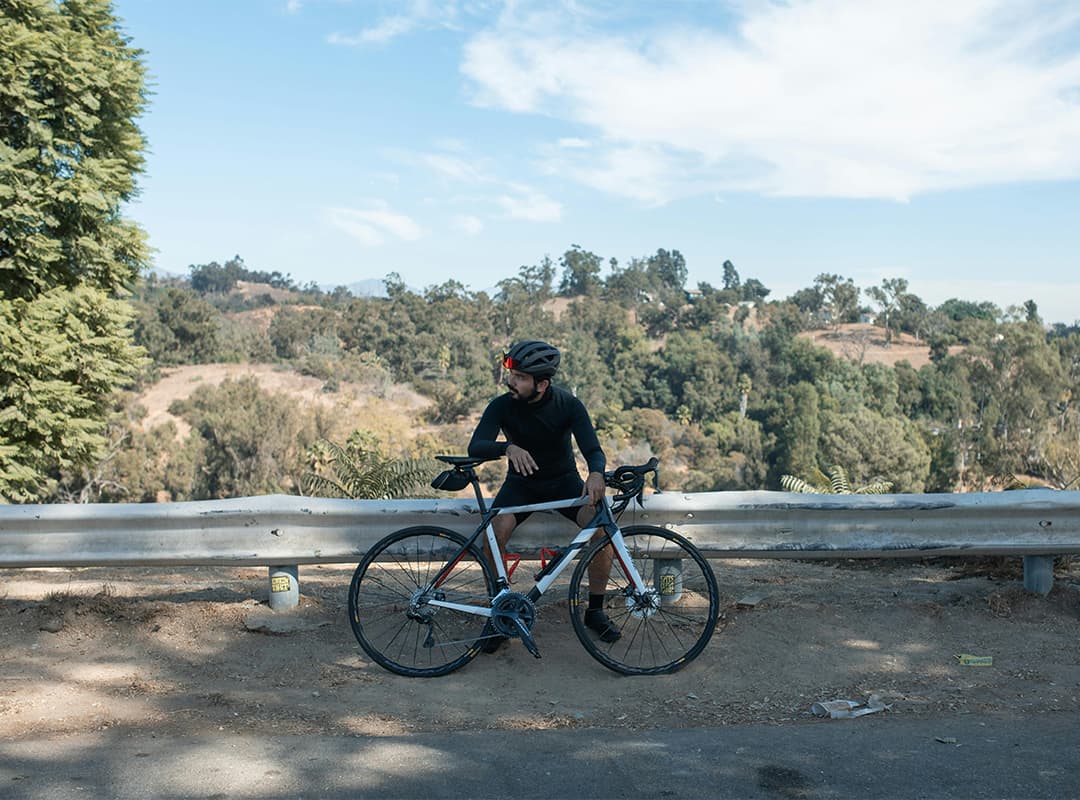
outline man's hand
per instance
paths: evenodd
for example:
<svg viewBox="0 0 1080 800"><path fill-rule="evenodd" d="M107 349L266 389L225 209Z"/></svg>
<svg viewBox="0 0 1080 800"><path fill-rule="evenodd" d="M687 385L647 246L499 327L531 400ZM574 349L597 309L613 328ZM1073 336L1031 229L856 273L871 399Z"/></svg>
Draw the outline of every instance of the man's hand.
<svg viewBox="0 0 1080 800"><path fill-rule="evenodd" d="M598 472L590 472L585 482L584 495L589 497L589 506L594 507L601 502L605 494L606 488L603 474Z"/></svg>
<svg viewBox="0 0 1080 800"><path fill-rule="evenodd" d="M538 466L530 453L526 450L514 444L507 445L505 453L512 468L516 473L525 476L529 476L538 470Z"/></svg>

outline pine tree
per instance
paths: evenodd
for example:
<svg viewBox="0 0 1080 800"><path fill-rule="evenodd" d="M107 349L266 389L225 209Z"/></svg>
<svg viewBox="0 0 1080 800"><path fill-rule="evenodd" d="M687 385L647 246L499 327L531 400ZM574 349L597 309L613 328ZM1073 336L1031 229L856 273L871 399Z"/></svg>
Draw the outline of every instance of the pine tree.
<svg viewBox="0 0 1080 800"><path fill-rule="evenodd" d="M121 204L134 197L144 143L135 121L147 103L141 54L120 31L108 0L0 0L0 501L33 501L48 497L59 469L93 462L102 452L111 393L131 380L141 364L140 351L131 342L132 312L124 297L148 259L144 237L137 226L121 217Z"/></svg>

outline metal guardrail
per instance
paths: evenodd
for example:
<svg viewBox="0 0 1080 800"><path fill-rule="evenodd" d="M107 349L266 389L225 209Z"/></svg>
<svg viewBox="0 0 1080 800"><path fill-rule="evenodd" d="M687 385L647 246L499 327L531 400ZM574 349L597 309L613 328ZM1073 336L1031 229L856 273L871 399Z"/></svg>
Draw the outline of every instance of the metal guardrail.
<svg viewBox="0 0 1080 800"><path fill-rule="evenodd" d="M1025 490L1008 492L960 494L812 495L775 492L666 493L646 496L644 507L633 506L622 515L620 525L647 524L677 529L710 557L755 558L918 557L956 555L1012 555L1025 557L1025 584L1045 593L1052 583L1052 556L1080 553L1080 491ZM344 500L274 495L211 501L156 504L40 505L0 506L0 564L1 568L160 565L294 565L356 562L381 536L405 526L430 524L470 533L477 521L476 501L461 499L415 500ZM513 549L527 557L544 545L565 543L573 527L558 514L536 514L515 533Z"/></svg>

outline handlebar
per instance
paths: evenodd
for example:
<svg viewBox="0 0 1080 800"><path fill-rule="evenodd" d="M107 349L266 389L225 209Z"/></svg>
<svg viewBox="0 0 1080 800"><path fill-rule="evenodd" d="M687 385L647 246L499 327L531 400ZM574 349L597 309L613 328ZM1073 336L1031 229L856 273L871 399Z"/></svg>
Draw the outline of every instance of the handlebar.
<svg viewBox="0 0 1080 800"><path fill-rule="evenodd" d="M654 491L659 492L658 458L653 457L647 463L640 465L624 465L604 473L605 485L617 491L611 501L626 505L631 500L636 498L640 504L645 487L646 475L653 473L652 483ZM466 457L439 455L437 459L452 466L432 481L432 487L448 491L459 490L472 483L479 498L479 486L475 468L478 464L495 459L488 457Z"/></svg>
<svg viewBox="0 0 1080 800"><path fill-rule="evenodd" d="M653 487L655 491L659 491L658 469L659 459L653 456L647 463L637 466L623 465L610 472L605 472L604 478L607 486L616 490L616 495L612 498L615 503L622 501L627 502L636 497L640 503L645 486L645 478L648 473L653 472Z"/></svg>

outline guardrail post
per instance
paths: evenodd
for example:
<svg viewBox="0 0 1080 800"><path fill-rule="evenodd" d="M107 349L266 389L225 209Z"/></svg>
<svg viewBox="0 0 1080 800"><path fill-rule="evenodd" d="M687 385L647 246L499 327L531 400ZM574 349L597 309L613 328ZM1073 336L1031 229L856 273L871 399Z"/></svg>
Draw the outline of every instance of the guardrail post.
<svg viewBox="0 0 1080 800"><path fill-rule="evenodd" d="M285 566L269 566L269 582L270 586L269 605L273 611L284 611L296 608L299 602L298 571L298 565L289 565Z"/></svg>
<svg viewBox="0 0 1080 800"><path fill-rule="evenodd" d="M677 603L682 596L683 584L683 566L682 559L666 559L656 558L654 562L654 577L655 585L659 592L663 603Z"/></svg>
<svg viewBox="0 0 1080 800"><path fill-rule="evenodd" d="M1023 556L1024 582L1024 588L1028 591L1046 596L1052 588L1054 579L1053 570L1055 556L1039 555L1037 556Z"/></svg>

